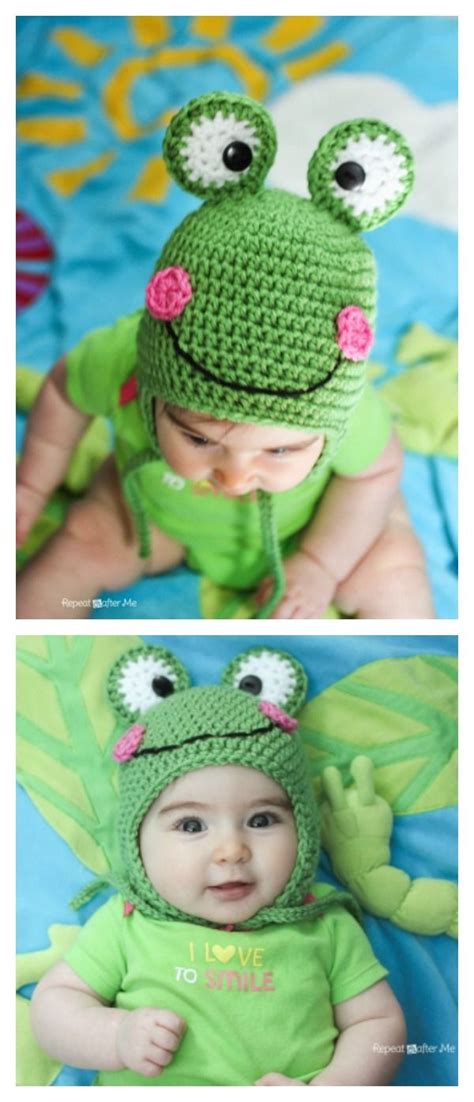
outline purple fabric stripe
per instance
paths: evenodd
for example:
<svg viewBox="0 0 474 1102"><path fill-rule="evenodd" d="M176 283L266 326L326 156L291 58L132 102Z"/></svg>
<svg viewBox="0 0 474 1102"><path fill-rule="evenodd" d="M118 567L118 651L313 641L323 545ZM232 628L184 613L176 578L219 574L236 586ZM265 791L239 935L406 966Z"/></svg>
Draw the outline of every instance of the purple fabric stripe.
<svg viewBox="0 0 474 1102"><path fill-rule="evenodd" d="M48 242L43 238L22 239L21 242L17 240L16 251L16 256L22 259L36 259L34 258L46 259L52 257L52 251Z"/></svg>
<svg viewBox="0 0 474 1102"><path fill-rule="evenodd" d="M41 273L28 273L23 270L18 270L16 274L16 285L18 289L27 293L34 293L44 287L49 280L48 276Z"/></svg>

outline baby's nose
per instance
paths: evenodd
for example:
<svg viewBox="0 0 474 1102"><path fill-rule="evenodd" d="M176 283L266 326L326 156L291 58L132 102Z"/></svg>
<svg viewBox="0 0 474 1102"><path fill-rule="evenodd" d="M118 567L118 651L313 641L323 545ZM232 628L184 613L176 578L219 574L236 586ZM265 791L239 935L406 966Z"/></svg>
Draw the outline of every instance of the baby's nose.
<svg viewBox="0 0 474 1102"><path fill-rule="evenodd" d="M249 860L250 856L250 849L238 833L232 833L220 839L214 849L213 860L217 863L227 863L231 864L238 863L243 863Z"/></svg>
<svg viewBox="0 0 474 1102"><path fill-rule="evenodd" d="M219 472L216 472L215 479L219 486L224 492L234 496L241 496L248 492L251 487L249 479L245 477Z"/></svg>
<svg viewBox="0 0 474 1102"><path fill-rule="evenodd" d="M238 457L225 458L214 471L214 478L222 489L226 492L237 495L246 493L252 486L252 471L247 461Z"/></svg>

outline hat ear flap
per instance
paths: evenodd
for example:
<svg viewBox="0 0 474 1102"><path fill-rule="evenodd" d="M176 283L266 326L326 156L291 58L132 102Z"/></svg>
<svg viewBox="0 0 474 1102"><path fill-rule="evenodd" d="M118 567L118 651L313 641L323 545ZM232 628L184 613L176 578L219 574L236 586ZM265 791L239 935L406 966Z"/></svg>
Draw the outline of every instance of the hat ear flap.
<svg viewBox="0 0 474 1102"><path fill-rule="evenodd" d="M412 189L414 181L414 163L413 156L403 136L385 123L371 119L357 119L335 126L323 137L309 164L308 171L308 182L310 193L315 205L329 211L333 217L357 230L371 230L389 220L403 205Z"/></svg>
<svg viewBox="0 0 474 1102"><path fill-rule="evenodd" d="M129 650L112 665L107 682L107 695L116 714L125 720L132 721L142 716L152 707L157 705L173 693L187 689L190 685L190 677L182 663L169 651L162 646L144 645Z"/></svg>
<svg viewBox="0 0 474 1102"><path fill-rule="evenodd" d="M295 715L303 705L307 691L307 676L301 664L291 654L267 647L254 647L233 659L226 667L220 680L223 684L252 694L264 701L269 702L288 714Z"/></svg>

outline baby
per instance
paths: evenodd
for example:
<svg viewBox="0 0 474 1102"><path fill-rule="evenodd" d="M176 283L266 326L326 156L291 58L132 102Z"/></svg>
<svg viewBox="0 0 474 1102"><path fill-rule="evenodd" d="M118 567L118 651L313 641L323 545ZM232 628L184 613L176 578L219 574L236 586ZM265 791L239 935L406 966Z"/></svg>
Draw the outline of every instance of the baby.
<svg viewBox="0 0 474 1102"><path fill-rule="evenodd" d="M21 545L53 490L61 483L74 448L93 414L110 417L115 430L115 453L99 471L88 494L72 506L64 526L26 566L19 577L17 610L20 617L85 616L98 591L125 587L141 576L168 571L184 560L217 585L255 593L258 617L319 618L332 602L344 615L373 618L434 616L422 552L398 492L402 462L400 446L377 394L366 383L366 360L372 344L375 309L375 268L372 254L357 231L375 228L399 210L413 186L412 156L401 135L380 121L360 120L335 126L322 140L308 166L309 199L262 186L277 150L273 124L264 107L244 96L214 92L191 102L172 119L165 136L164 154L170 173L187 190L206 201L180 224L165 245L147 289L145 308L89 335L53 367L33 409L18 470L17 539ZM61 604L64 595L79 603L74 610Z"/></svg>
<svg viewBox="0 0 474 1102"><path fill-rule="evenodd" d="M405 1038L404 1016L355 916L351 897L313 881L319 850L319 817L293 713L299 709L306 693L305 672L291 656L257 647L230 663L221 686L191 688L182 665L164 648L142 646L121 657L109 678L109 696L119 714L132 724L114 747L114 756L120 764L119 831L121 866L110 877L119 891L85 924L68 954L41 979L32 998L32 1023L37 1040L55 1059L80 1067L99 1068L98 1085L352 1085L389 1084L401 1059Z"/></svg>

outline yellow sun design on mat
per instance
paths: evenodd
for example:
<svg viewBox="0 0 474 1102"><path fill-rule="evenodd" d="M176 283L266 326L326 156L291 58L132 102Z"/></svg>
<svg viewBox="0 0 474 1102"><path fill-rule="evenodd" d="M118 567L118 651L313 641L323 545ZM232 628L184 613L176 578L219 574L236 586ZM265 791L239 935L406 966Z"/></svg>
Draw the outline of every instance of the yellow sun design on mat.
<svg viewBox="0 0 474 1102"><path fill-rule="evenodd" d="M172 44L174 29L172 21L166 16L131 16L128 20L137 55L120 61L102 86L101 103L106 119L120 141L130 142L166 126L177 108L169 108L144 125L136 118L133 108L133 91L140 78L156 71L195 66L210 61L218 61L227 67L239 81L244 93L263 101L269 92L270 76L263 66L232 40L233 16L195 16L189 23L190 43L184 46ZM281 71L290 81L296 81L335 64L348 56L349 48L344 42L336 41L305 53L295 60L287 60L286 55L309 41L325 24L321 16L284 16L275 18L274 23L260 37L258 45L272 57L278 57ZM22 141L54 146L76 145L87 138L87 122L82 116L69 113L20 118L17 133ZM77 27L66 26L53 29L51 39L75 69L97 67L112 55L112 47L97 40ZM46 175L47 184L64 198L73 195L93 177L104 173L117 155L116 149L105 149L96 156L71 168L58 168ZM29 72L21 78L18 88L18 99L24 101L41 98L80 101L85 89L77 79L56 79L46 73ZM146 159L129 193L129 199L159 202L165 198L169 184L169 177L162 157L158 155Z"/></svg>

